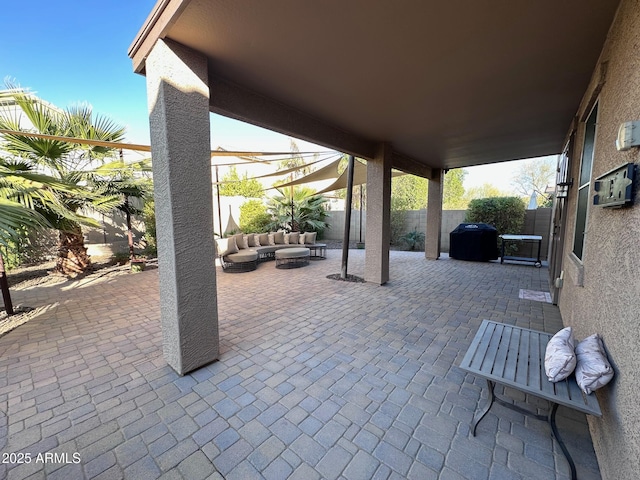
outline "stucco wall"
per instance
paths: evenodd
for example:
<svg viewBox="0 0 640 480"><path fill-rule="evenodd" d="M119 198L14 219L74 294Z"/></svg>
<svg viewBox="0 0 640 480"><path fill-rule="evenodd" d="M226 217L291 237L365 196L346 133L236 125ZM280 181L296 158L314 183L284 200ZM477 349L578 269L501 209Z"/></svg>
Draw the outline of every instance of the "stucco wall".
<svg viewBox="0 0 640 480"><path fill-rule="evenodd" d="M570 190L567 212L568 216L563 266L565 281L559 304L565 325L573 326L579 340L595 332L601 334L616 372L613 382L597 393L603 410L603 418L588 417L603 479L637 479L640 471L640 411L637 407L640 375L640 254L640 201L630 208L610 209L590 205L587 216L586 236L583 261L579 262L572 254L576 207L577 189L575 185ZM618 152L614 146L619 125L625 121L640 120L640 0L623 0L604 47L590 86L577 113L579 119L584 120L594 98L598 98L598 112L590 202L593 197L593 179L627 162L640 163L640 149L636 147L626 152ZM584 123L578 124L575 152L572 159L571 175L577 183L584 136ZM602 80L603 62L606 62L605 82L599 94L596 87Z"/></svg>

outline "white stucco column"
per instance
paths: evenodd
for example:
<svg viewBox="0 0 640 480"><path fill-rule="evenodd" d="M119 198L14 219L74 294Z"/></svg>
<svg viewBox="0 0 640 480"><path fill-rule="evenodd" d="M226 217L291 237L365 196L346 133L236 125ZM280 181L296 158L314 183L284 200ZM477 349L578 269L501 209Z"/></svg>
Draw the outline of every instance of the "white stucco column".
<svg viewBox="0 0 640 480"><path fill-rule="evenodd" d="M383 143L378 148L374 159L367 162L367 181L366 214L367 226L365 234L365 281L382 285L389 280L390 215L391 197L391 178L392 150L389 144Z"/></svg>
<svg viewBox="0 0 640 480"><path fill-rule="evenodd" d="M213 236L213 210L209 122L209 90L206 58L180 44L167 40L158 40L146 62L146 71L153 167L158 249L161 323L163 335L163 352L167 363L182 375L218 359L219 347L214 241Z"/></svg>
<svg viewBox="0 0 640 480"><path fill-rule="evenodd" d="M443 189L443 171L440 169L433 169L431 178L428 183L428 193L427 214L425 244L425 258L432 260L437 260L440 256L440 245L442 217Z"/></svg>

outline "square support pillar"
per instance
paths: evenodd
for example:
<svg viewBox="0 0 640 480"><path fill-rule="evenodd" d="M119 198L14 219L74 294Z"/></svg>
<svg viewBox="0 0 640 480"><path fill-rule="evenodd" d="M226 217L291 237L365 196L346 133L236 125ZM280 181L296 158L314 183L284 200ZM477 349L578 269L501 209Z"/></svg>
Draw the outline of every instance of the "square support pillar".
<svg viewBox="0 0 640 480"><path fill-rule="evenodd" d="M210 147L209 94L206 58L180 44L167 40L158 40L146 62L147 91L149 104L159 268L160 306L164 358L181 376L217 359L219 354L217 299L213 229L213 206Z"/></svg>
<svg viewBox="0 0 640 480"><path fill-rule="evenodd" d="M429 180L428 185L427 219L426 224L425 247L425 258L432 260L436 260L440 257L442 214L443 192L443 171L440 169L433 169L432 176Z"/></svg>
<svg viewBox="0 0 640 480"><path fill-rule="evenodd" d="M366 210L367 227L365 234L365 281L384 285L389 279L390 218L391 196L391 180L392 150L390 144L384 143L377 148L374 159L367 162L367 187Z"/></svg>

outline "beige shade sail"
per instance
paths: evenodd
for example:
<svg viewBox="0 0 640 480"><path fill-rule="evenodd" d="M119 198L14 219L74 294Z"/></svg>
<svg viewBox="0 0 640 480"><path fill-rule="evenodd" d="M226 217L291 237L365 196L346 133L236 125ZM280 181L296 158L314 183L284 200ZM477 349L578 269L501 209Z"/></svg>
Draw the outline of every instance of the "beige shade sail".
<svg viewBox="0 0 640 480"><path fill-rule="evenodd" d="M366 184L367 180L367 166L359 161L354 162L354 176L353 185L359 185ZM315 193L317 195L341 189L347 188L347 170L345 169L335 182L322 190ZM400 171L392 170L392 177L403 175L406 173Z"/></svg>
<svg viewBox="0 0 640 480"><path fill-rule="evenodd" d="M261 178L268 178L266 177L285 175L302 169L310 166L326 160L317 160L312 162L305 164L301 166L298 166L283 170L279 170L274 172L258 176L252 177L256 179Z"/></svg>
<svg viewBox="0 0 640 480"><path fill-rule="evenodd" d="M85 139L72 137L61 136L38 133L34 132L0 129L0 134L13 135L46 139L57 141L65 141L71 143L82 144L137 151L151 152L151 147L148 145L135 144L102 140ZM212 150L210 156L234 156L240 158L250 156L290 156L292 152L268 152ZM297 154L302 155L323 153L327 152L297 152ZM254 162L260 162L260 160L251 159Z"/></svg>
<svg viewBox="0 0 640 480"><path fill-rule="evenodd" d="M327 165L305 176L283 184L278 185L273 188L281 188L306 184L318 181L329 180L339 178L338 167L340 160L340 158ZM303 168L301 167L297 167L296 169ZM278 173L285 173L284 172L276 172Z"/></svg>

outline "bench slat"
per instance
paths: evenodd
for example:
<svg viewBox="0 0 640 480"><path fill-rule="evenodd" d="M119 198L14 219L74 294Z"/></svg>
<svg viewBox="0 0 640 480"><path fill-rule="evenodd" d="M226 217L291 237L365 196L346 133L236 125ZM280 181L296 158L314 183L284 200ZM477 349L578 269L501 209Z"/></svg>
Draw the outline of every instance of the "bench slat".
<svg viewBox="0 0 640 480"><path fill-rule="evenodd" d="M530 337L524 329L522 332L520 344L517 353L518 353L517 366L515 381L519 386L528 387L529 354L529 343Z"/></svg>
<svg viewBox="0 0 640 480"><path fill-rule="evenodd" d="M489 344L486 350L482 364L480 370L481 370L489 374L492 374L496 360L497 352L502 339L503 330L504 330L502 326L496 326L494 333L489 339Z"/></svg>
<svg viewBox="0 0 640 480"><path fill-rule="evenodd" d="M557 395L554 383L549 381L546 375L544 360L546 353L546 346L548 342L551 338L551 335L541 333L540 336L539 348L540 362L540 368L541 388L543 392L547 395L552 396Z"/></svg>
<svg viewBox="0 0 640 480"><path fill-rule="evenodd" d="M484 331L480 337L480 341L477 347L476 354L471 364L471 367L481 372L481 369L490 340L494 333L496 325L487 324L485 327Z"/></svg>
<svg viewBox="0 0 640 480"><path fill-rule="evenodd" d="M503 376L506 364L506 360L513 331L513 329L505 325L503 329L502 337L495 360L495 364L493 367L492 373L499 376Z"/></svg>
<svg viewBox="0 0 640 480"><path fill-rule="evenodd" d="M476 354L478 350L479 344L484 335L484 333L488 327L488 323L482 322L476 335L473 339L471 344L466 353L463 359L461 364L467 365L471 366Z"/></svg>
<svg viewBox="0 0 640 480"><path fill-rule="evenodd" d="M529 356L528 369L529 367L527 382L528 380L528 386L535 389L541 389L541 384L540 370L539 366L541 362L539 352L540 338L538 334L534 332L529 332L530 342Z"/></svg>
<svg viewBox="0 0 640 480"><path fill-rule="evenodd" d="M506 379L515 382L516 375L516 371L518 356L518 348L520 343L521 331L520 329L512 329L512 334L508 349L507 356L507 360L505 366L505 370L503 376Z"/></svg>

